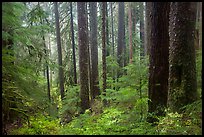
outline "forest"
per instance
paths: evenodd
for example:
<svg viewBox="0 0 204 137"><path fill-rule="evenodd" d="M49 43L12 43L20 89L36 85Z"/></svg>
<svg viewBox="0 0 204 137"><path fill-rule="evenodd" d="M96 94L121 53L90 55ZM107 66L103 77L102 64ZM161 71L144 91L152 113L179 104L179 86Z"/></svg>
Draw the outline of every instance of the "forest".
<svg viewBox="0 0 204 137"><path fill-rule="evenodd" d="M202 2L2 2L2 131L2 135L202 135Z"/></svg>

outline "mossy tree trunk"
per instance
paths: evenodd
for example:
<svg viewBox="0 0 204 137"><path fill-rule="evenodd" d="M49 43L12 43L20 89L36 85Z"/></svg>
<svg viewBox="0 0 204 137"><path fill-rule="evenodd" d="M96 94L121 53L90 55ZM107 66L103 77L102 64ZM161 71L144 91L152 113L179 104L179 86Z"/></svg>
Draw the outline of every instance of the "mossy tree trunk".
<svg viewBox="0 0 204 137"><path fill-rule="evenodd" d="M58 56L59 74L59 79L60 89L61 99L65 98L64 97L64 75L62 63L62 54L61 41L60 32L59 21L59 17L58 6L57 2L54 2L55 16L56 31L57 39Z"/></svg>
<svg viewBox="0 0 204 137"><path fill-rule="evenodd" d="M99 81L98 64L98 53L97 36L97 32L98 34L97 29L97 2L90 2L90 38L91 54L91 70L92 74L91 72L92 81L93 85L92 83L91 91L90 89L92 99L96 98L100 93L99 88Z"/></svg>
<svg viewBox="0 0 204 137"><path fill-rule="evenodd" d="M196 100L198 96L197 92L196 71L195 55L194 38L195 27L196 15L196 6L194 2L172 2L170 8L170 24L169 29L170 33L170 37L169 60L169 87L168 104L169 108L173 111L180 111L182 107Z"/></svg>
<svg viewBox="0 0 204 137"><path fill-rule="evenodd" d="M106 14L107 4L108 3L104 2L102 4L102 71L103 75L102 73L103 80L103 84L102 91L105 96L106 94L106 85L107 87L106 82L106 76L107 78L106 73ZM107 101L105 100L103 100L105 106L106 104L107 106Z"/></svg>
<svg viewBox="0 0 204 137"><path fill-rule="evenodd" d="M157 2L152 2L150 3L152 15L150 19L150 25L151 30L148 31L151 32L150 37L150 61L149 74L150 72L149 79L149 90L148 94L149 98L151 101L148 102L148 112L153 114L153 116L161 116L165 115L164 110L167 105L168 85L168 76L169 72L168 67L168 50L169 46L168 25L168 21L169 3ZM157 121L158 120L151 116L149 117L148 118L148 122L153 123Z"/></svg>
<svg viewBox="0 0 204 137"><path fill-rule="evenodd" d="M124 2L119 2L118 15L118 39L117 54L117 61L121 69L123 67L124 59L124 39L125 41L124 37L125 39L124 35L125 35L124 29L125 31L124 26L125 26L124 22L125 24L124 19ZM122 76L122 71L119 70L117 76L118 78Z"/></svg>
<svg viewBox="0 0 204 137"><path fill-rule="evenodd" d="M140 48L140 58L142 58L145 54L145 49L144 45L145 47L144 42L144 13L143 15L144 7L143 2L140 2L139 5L140 19L140 43L141 41Z"/></svg>
<svg viewBox="0 0 204 137"><path fill-rule="evenodd" d="M72 55L73 53L72 57L73 55L73 59L74 73L74 82L75 86L77 83L77 79L76 66L76 60L75 51L75 47L74 32L73 22L72 7L72 2L70 2L70 7L71 21L71 27L70 25L71 29L72 37L71 36L72 42Z"/></svg>
<svg viewBox="0 0 204 137"><path fill-rule="evenodd" d="M145 28L144 29L145 33L144 38L145 36L144 40L145 38L144 42L145 48L145 54L148 55L149 55L150 49L149 51L150 47L149 45L150 41L150 36L151 32L148 32L151 30L150 26L151 28L150 23L151 9L151 2L146 2L145 5Z"/></svg>
<svg viewBox="0 0 204 137"><path fill-rule="evenodd" d="M128 21L129 35L129 63L132 64L133 55L132 40L132 14L131 10L132 12L131 7L131 3L129 3L128 6Z"/></svg>
<svg viewBox="0 0 204 137"><path fill-rule="evenodd" d="M79 58L79 67L80 85L80 93L81 105L80 103L81 109L81 113L84 113L86 109L88 109L90 105L89 102L89 89L88 72L88 40L87 23L86 5L86 3L84 2L77 2L77 6L78 22L78 34Z"/></svg>

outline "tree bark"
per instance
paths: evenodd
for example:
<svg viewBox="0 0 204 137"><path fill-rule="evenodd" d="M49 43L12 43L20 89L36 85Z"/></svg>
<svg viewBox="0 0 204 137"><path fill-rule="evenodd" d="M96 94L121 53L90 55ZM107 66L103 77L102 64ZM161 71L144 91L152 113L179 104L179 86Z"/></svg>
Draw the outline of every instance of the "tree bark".
<svg viewBox="0 0 204 137"><path fill-rule="evenodd" d="M131 6L129 2L128 9L128 15L129 21L128 19L129 23L128 26L129 24L129 63L132 64L133 53L132 46L132 15L130 14L132 14L131 10Z"/></svg>
<svg viewBox="0 0 204 137"><path fill-rule="evenodd" d="M70 6L71 20L71 27L70 25L71 29L72 37L71 36L72 42L72 49L73 59L74 73L74 84L76 85L77 84L77 80L76 65L76 61L75 50L75 46L74 33L73 22L72 7L72 2L70 2Z"/></svg>
<svg viewBox="0 0 204 137"><path fill-rule="evenodd" d="M60 91L62 101L64 97L64 76L63 71L62 60L62 56L61 41L60 35L59 20L59 15L57 2L54 2L55 16L56 30L57 40L58 56L59 73L59 77Z"/></svg>
<svg viewBox="0 0 204 137"><path fill-rule="evenodd" d="M90 38L91 42L90 40L91 52L91 66L92 76L91 74L92 79L93 87L92 87L90 92L92 93L91 95L93 99L97 97L100 93L99 88L99 81L98 64L98 53L97 32L98 34L97 29L97 2L90 2Z"/></svg>
<svg viewBox="0 0 204 137"><path fill-rule="evenodd" d="M169 28L170 36L169 61L169 86L168 105L171 110L175 112L176 111L181 112L181 108L186 105L193 102L194 101L198 98L197 88L196 69L195 56L194 37L195 28L196 14L195 3L193 2L172 2L170 8L170 24Z"/></svg>
<svg viewBox="0 0 204 137"><path fill-rule="evenodd" d="M149 86L148 96L151 101L148 101L148 112L153 114L153 117L149 116L147 120L151 123L158 121L154 116L164 116L165 114L164 110L167 106L168 84L168 77L169 73L168 66L168 50L169 46L168 25L169 3L157 2L152 2L150 3L152 15L150 19L150 23L151 29L149 32L151 32L150 37L151 42L149 43L151 48L150 51L150 59L149 74L150 72L149 79L149 83L148 88Z"/></svg>
<svg viewBox="0 0 204 137"><path fill-rule="evenodd" d="M123 49L124 47L124 25L125 27L124 20L124 2L119 2L118 21L118 40L117 55L118 59L117 61L121 69L123 67L123 63L124 63L123 59L124 53ZM122 77L122 73L119 71L117 75L118 79L121 75Z"/></svg>
<svg viewBox="0 0 204 137"><path fill-rule="evenodd" d="M85 2L77 2L77 6L78 20L78 36L79 56L79 60L80 84L80 89L81 109L81 113L84 113L86 109L88 109L90 105L89 102L89 90L88 73L88 40L87 23L87 15L85 10L86 10Z"/></svg>
<svg viewBox="0 0 204 137"><path fill-rule="evenodd" d="M102 66L103 70L102 68L103 74L102 73L103 79L103 86L102 90L104 97L106 94L106 25L105 27L106 23L106 9L107 3L105 2L103 2L102 7L103 5L102 10ZM107 101L105 99L104 101L104 105L106 105Z"/></svg>
<svg viewBox="0 0 204 137"><path fill-rule="evenodd" d="M140 48L140 57L143 57L145 54L145 49L144 45L145 47L144 42L144 13L143 15L144 8L143 3L142 1L139 5L140 10L139 8L140 12L140 43L141 41Z"/></svg>
<svg viewBox="0 0 204 137"><path fill-rule="evenodd" d="M150 36L151 32L148 31L151 31L150 21L151 11L151 3L150 2L146 2L145 5L145 28L144 29L145 33L144 38L145 36L144 40L145 50L145 55L149 55L149 53L150 51L149 52L150 47L149 42L150 44Z"/></svg>
<svg viewBox="0 0 204 137"><path fill-rule="evenodd" d="M108 20L108 5L107 7L108 3L107 1L106 6L106 56L109 56L110 55L110 51L109 38L109 33Z"/></svg>
<svg viewBox="0 0 204 137"><path fill-rule="evenodd" d="M111 26L112 30L112 54L114 58L114 30L113 17L113 5L112 4L114 3L110 2L111 4L111 22L112 28Z"/></svg>

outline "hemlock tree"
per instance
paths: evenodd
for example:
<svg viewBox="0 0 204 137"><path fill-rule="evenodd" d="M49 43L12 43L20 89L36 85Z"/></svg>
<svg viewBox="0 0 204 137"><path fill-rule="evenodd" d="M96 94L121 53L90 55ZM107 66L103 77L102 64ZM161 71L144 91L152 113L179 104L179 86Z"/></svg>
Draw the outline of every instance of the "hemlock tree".
<svg viewBox="0 0 204 137"><path fill-rule="evenodd" d="M109 31L108 18L108 1L106 4L106 56L109 56L110 54L110 48L111 50L109 43ZM109 3L110 3L110 2L109 1Z"/></svg>
<svg viewBox="0 0 204 137"><path fill-rule="evenodd" d="M65 98L64 97L64 77L62 65L62 56L61 41L60 35L59 20L59 15L57 2L54 2L55 18L56 27L57 43L58 53L58 57L59 73L59 79L60 89L61 99Z"/></svg>
<svg viewBox="0 0 204 137"><path fill-rule="evenodd" d="M70 2L70 7L71 21L71 27L70 25L71 29L72 37L71 36L72 42L72 55L73 53L72 57L73 55L73 59L74 73L74 84L76 85L77 84L77 80L76 67L76 63L75 48L74 33L73 21L72 8L72 2Z"/></svg>
<svg viewBox="0 0 204 137"><path fill-rule="evenodd" d="M151 3L152 2L146 2L145 5L145 20L144 25L145 23L144 27L144 31L145 35L144 36L144 43L145 51L145 55L149 55L149 48L150 48L149 44L150 40L149 41L150 37L150 33L151 34L149 31L151 30L149 23L150 22L150 18L151 8L150 10L151 6L150 7Z"/></svg>
<svg viewBox="0 0 204 137"><path fill-rule="evenodd" d="M149 121L147 122L153 123L157 121L158 120L153 117L156 116L162 116L166 113L164 113L164 109L167 105L168 85L168 77L169 73L168 68L169 63L168 62L168 54L169 42L168 29L168 25L169 3L157 2L151 2L152 16L150 20L150 22L151 30L149 30L150 33L151 31L149 44L150 44L150 59L149 74L150 72L149 79L149 86L148 84L149 89L148 93L149 99L152 101L148 101L148 112L153 114L155 116L149 116L147 120Z"/></svg>
<svg viewBox="0 0 204 137"><path fill-rule="evenodd" d="M131 5L132 4L128 3L128 24L129 28L128 26L129 30L129 63L132 64L133 53L132 44L132 18L131 13L132 15L131 9Z"/></svg>
<svg viewBox="0 0 204 137"><path fill-rule="evenodd" d="M103 75L102 73L103 81L103 86L102 90L104 97L106 94L106 23L105 25L106 21L106 10L107 4L108 3L104 2L102 4L102 71ZM103 100L105 106L106 104L107 106L107 104L106 100Z"/></svg>
<svg viewBox="0 0 204 137"><path fill-rule="evenodd" d="M170 37L169 60L169 86L168 105L171 110L180 112L182 107L196 100L198 96L197 90L196 73L195 53L194 40L195 24L196 18L196 14L195 3L193 2L172 2L170 8L170 21L169 25Z"/></svg>
<svg viewBox="0 0 204 137"><path fill-rule="evenodd" d="M97 36L97 32L98 34L97 29L97 2L90 2L90 38L91 54L91 70L92 74L91 72L92 82L92 86L90 91L92 99L96 98L100 93L99 88L99 81L98 64L98 53Z"/></svg>
<svg viewBox="0 0 204 137"><path fill-rule="evenodd" d="M47 93L49 101L50 103L51 101L50 86L49 71L48 61L47 60L49 57L48 49L46 45L45 37L45 33L43 29L42 31L42 35L41 33L44 47L44 52L45 56L47 59L45 59L45 65L44 72L44 76L46 76L47 81ZM42 26L44 22L45 24L44 20L47 20L46 17L44 19L41 15L40 17L40 23ZM42 10L39 1L38 4L39 10ZM46 72L46 75L45 74Z"/></svg>
<svg viewBox="0 0 204 137"><path fill-rule="evenodd" d="M140 58L144 56L145 54L146 56L145 52L146 46L145 48L144 41L144 13L143 15L144 7L143 2L140 2L139 4L139 8L140 18L139 16L140 20L140 42L141 40L140 49Z"/></svg>
<svg viewBox="0 0 204 137"><path fill-rule="evenodd" d="M125 31L124 26L125 26L124 17L124 2L119 2L118 13L118 41L117 52L117 56L118 60L117 61L121 69L123 67L123 63L124 63L123 58L124 50L123 52L124 48L123 50L124 46L124 42L125 38L124 36L125 34L124 29ZM118 70L120 71L116 73L119 73L117 74L117 78L121 77L122 73L122 71Z"/></svg>
<svg viewBox="0 0 204 137"><path fill-rule="evenodd" d="M111 34L112 38L112 55L114 58L114 28L113 15L113 2L110 2L111 10L111 26L112 36Z"/></svg>
<svg viewBox="0 0 204 137"><path fill-rule="evenodd" d="M86 6L85 2L77 2L77 6L78 24L78 34L79 58L79 67L80 85L80 93L81 105L80 103L81 109L81 113L84 113L86 109L88 109L90 105L89 102L89 89L88 72L88 38L87 25L87 21Z"/></svg>

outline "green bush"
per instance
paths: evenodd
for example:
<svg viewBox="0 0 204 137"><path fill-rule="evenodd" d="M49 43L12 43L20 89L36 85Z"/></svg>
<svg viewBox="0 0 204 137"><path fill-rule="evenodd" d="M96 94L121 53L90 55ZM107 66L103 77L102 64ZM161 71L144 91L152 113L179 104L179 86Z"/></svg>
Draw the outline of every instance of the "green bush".
<svg viewBox="0 0 204 137"><path fill-rule="evenodd" d="M29 125L28 123L24 123L22 127L17 129L12 130L10 133L12 135L54 135L58 134L58 132L60 128L59 120L54 120L50 117L48 116L44 116L40 114L38 115L36 116L38 117L32 116L29 118Z"/></svg>

